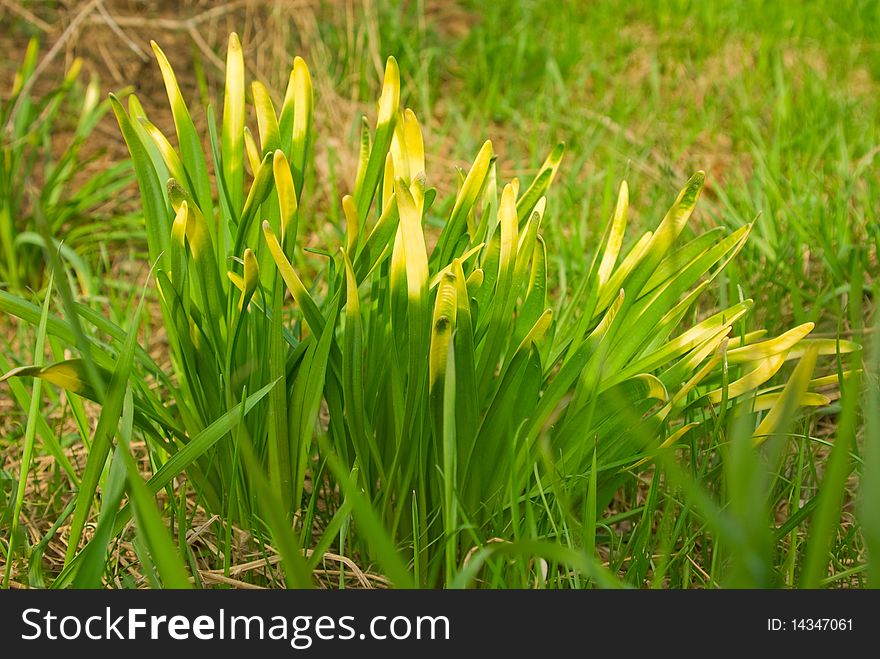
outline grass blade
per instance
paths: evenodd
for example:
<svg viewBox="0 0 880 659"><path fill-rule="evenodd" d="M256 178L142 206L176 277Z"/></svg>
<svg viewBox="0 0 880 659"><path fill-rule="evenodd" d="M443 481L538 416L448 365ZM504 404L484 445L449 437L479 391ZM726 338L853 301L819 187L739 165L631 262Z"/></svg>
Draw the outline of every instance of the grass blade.
<svg viewBox="0 0 880 659"><path fill-rule="evenodd" d="M37 378L33 383L23 443L19 477L15 494L9 532L9 543L7 549L7 556L3 580L3 587L8 589L14 555L14 544L16 540L20 517L23 506L28 476L30 470L38 418L40 418L40 406L42 394L41 380ZM39 367L43 363L48 311L52 297L53 283L53 277L50 275L36 337L34 352L34 364Z"/></svg>

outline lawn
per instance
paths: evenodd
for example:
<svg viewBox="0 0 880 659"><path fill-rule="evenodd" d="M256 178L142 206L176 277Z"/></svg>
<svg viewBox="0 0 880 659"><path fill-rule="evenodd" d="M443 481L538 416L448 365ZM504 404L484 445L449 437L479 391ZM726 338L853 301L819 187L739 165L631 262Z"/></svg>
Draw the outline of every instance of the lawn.
<svg viewBox="0 0 880 659"><path fill-rule="evenodd" d="M0 341L0 553L4 586L403 587L561 588L878 587L880 581L880 430L876 301L880 277L880 5L873 2L429 2L246 4L105 2L102 7L3 4L3 179L0 194Z"/></svg>

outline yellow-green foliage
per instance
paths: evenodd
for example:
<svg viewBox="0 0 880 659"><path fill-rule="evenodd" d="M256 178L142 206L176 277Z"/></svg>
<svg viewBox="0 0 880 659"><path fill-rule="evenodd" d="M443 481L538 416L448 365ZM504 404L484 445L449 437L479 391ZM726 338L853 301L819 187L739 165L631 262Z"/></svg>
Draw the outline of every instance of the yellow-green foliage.
<svg viewBox="0 0 880 659"><path fill-rule="evenodd" d="M601 242L586 247L591 263L567 299L553 299L547 288L553 246L542 238L542 225L567 222L550 214L546 196L563 157L563 146L553 149L533 181L500 183L491 142L485 142L461 183L434 249L428 253L424 220L439 213L426 171L422 131L412 109L401 109L398 64L389 57L374 126L365 117L353 194L340 200L346 222L343 244L325 246L329 259L312 281L294 267L312 133L313 89L306 64L297 58L279 113L259 81L250 86L259 143L245 124L249 112L240 43L231 35L221 129L208 109L208 136L198 135L166 55L154 45L169 95L179 150L155 129L134 97L111 101L137 172L173 371L160 378L160 388L134 384L135 423L151 444L158 474L148 483L153 493L186 470L210 511L246 525L266 523L278 543L295 518L299 546L311 546L317 484L323 478L341 486L341 500L320 504L335 511L327 527L328 544L352 513L363 534L349 541L395 575L402 568L378 546L396 546L419 584L449 583L470 549L495 536L519 539L554 536L550 508L536 504L526 525L520 512L533 501L583 499L602 506L632 471L718 413L766 412L754 428L756 443L779 430L799 406L828 403L818 390L835 382L812 376L817 355L853 352L855 344L809 339L810 324L773 338L740 331L753 303L747 299L687 324L709 284L747 241L751 227L681 239L703 189L704 173L692 175L656 228L625 248L629 194L625 182ZM13 374L39 376L86 396L84 372L71 362ZM770 382L788 360L801 360L784 389ZM134 370L152 375L160 368L143 355Z"/></svg>

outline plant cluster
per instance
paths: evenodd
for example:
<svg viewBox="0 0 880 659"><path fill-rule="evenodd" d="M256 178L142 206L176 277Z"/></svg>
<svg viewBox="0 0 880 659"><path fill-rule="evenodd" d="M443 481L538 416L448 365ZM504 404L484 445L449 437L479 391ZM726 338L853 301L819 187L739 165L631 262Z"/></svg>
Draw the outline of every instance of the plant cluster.
<svg viewBox="0 0 880 659"><path fill-rule="evenodd" d="M313 91L307 64L297 57L279 108L262 82L246 85L242 47L234 33L229 40L222 118L206 108L207 135L199 134L166 55L154 44L173 114L177 147L154 126L135 97L109 99L134 165L143 203L154 280L170 352L170 373L135 344L136 323L127 331L74 303L63 319L9 294L0 294L0 307L78 348L78 358L18 368L3 376L36 376L103 405L72 514L67 561L59 585L102 574L107 544L135 514L141 528L153 528L151 551L165 583L184 583L183 570L147 499L186 476L201 505L231 525L266 530L283 557L288 585L306 585L309 570L332 545L380 567L395 584L431 586L468 583L498 540L581 571L582 578L608 579L594 557L596 518L622 484L699 428L723 426L730 417L755 419L749 432L755 447L784 430L800 407L826 405L843 369L839 356L858 347L845 341L810 338L811 322L774 337L746 328L750 299L707 313L705 291L748 240L750 224L729 233L720 227L688 239L685 231L704 184L702 171L690 178L658 225L625 248L629 196L624 182L599 244L586 255L591 265L564 300L548 291L549 245L542 236L542 225L566 220L547 215L546 195L563 158L562 144L553 150L530 182L501 182L491 142L485 142L448 203L440 202L427 177L422 131L413 111L401 108L397 61L389 57L374 124L363 118L356 180L341 201L345 240L320 252L318 265L304 272L298 237L312 144ZM142 484L124 447L134 431L146 440L154 472ZM83 549L83 531L99 489L102 493L98 529ZM814 375L820 355L838 355L838 373ZM494 569L518 571L525 582L535 567L498 564ZM427 217L445 219L437 238L425 229ZM797 363L785 384L772 383L788 361ZM125 473L131 485L131 503L120 508ZM256 133L246 125L249 110L256 118Z"/></svg>

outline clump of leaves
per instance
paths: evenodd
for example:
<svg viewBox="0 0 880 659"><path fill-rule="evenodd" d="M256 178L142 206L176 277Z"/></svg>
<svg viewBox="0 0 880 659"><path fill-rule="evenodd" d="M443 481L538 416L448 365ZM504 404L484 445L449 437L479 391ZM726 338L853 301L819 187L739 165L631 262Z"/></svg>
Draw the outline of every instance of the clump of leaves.
<svg viewBox="0 0 880 659"><path fill-rule="evenodd" d="M209 154L205 152L168 60L154 44L170 100L178 148L155 128L134 96L111 100L136 171L144 204L149 245L170 351L171 374L142 352L130 357L131 422L148 442L155 470L146 486L154 494L186 471L204 506L230 524L268 529L284 557L289 584L307 582L307 570L333 542L382 568L396 584L453 585L474 576L473 551L495 541L571 545L571 533L580 536L590 570L597 512L633 471L701 425L743 411L762 414L754 429L755 444L777 431L799 407L828 403L820 389L834 384L837 376L812 378L817 356L852 352L854 344L809 338L811 323L767 339L762 331L739 331L753 303L748 299L686 324L711 282L744 245L751 227L712 230L685 242L680 240L704 186L702 171L690 178L658 225L624 250L629 198L625 182L600 244L590 248L593 262L569 299L548 296L548 246L542 236L542 225L566 220L547 216L546 195L563 157L562 144L553 150L531 182L499 184L492 144L486 141L459 185L433 251L426 248L425 219L438 213L425 169L423 136L413 111L401 109L398 64L389 57L374 127L363 118L356 180L341 204L345 220L344 243L327 247L325 265L306 282L293 265L312 131L312 87L306 64L297 58L279 112L261 82L250 86L257 137L248 129L244 62L238 38L231 35L221 128L207 107ZM88 397L100 399L89 377L111 382L117 349L89 339L81 358L45 367L22 367L12 373L41 377ZM68 565L77 565L80 535L111 446L111 430L101 443L93 442L74 517ZM31 320L40 317L37 309L1 296L0 306ZM120 340L126 333L91 315L79 320ZM769 384L790 359L800 362L785 386ZM71 320L53 319L47 331L63 337ZM120 510L111 525L117 534L130 515ZM300 552L315 549L305 565Z"/></svg>

